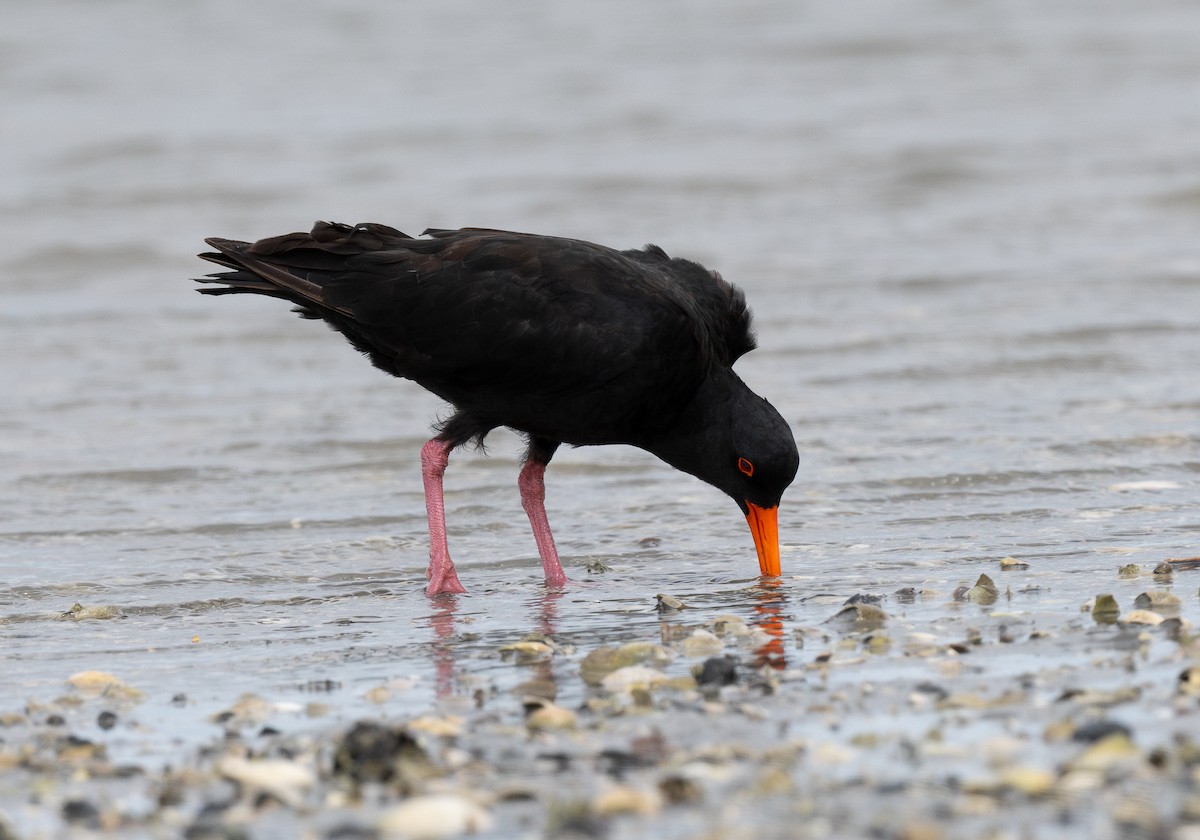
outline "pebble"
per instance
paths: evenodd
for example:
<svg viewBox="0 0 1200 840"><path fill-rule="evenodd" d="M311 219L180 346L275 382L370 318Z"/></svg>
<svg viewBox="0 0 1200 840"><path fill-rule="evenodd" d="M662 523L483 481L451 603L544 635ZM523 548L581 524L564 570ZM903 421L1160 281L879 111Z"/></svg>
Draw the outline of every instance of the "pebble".
<svg viewBox="0 0 1200 840"><path fill-rule="evenodd" d="M986 606L995 603L998 598L998 589L990 577L985 574L981 574L973 586L955 591L955 600L962 600Z"/></svg>
<svg viewBox="0 0 1200 840"><path fill-rule="evenodd" d="M86 696L93 697L103 696L108 699L128 701L136 701L141 699L143 695L141 691L129 685L114 675L105 672L94 670L90 670L77 673L68 678L67 685Z"/></svg>
<svg viewBox="0 0 1200 840"><path fill-rule="evenodd" d="M668 594L660 593L655 596L656 602L656 608L659 613L673 612L685 609L687 605L679 599Z"/></svg>
<svg viewBox="0 0 1200 840"><path fill-rule="evenodd" d="M887 622L887 613L879 607L869 603L858 603L844 607L830 619L826 622L846 632L860 633L880 629Z"/></svg>
<svg viewBox="0 0 1200 840"><path fill-rule="evenodd" d="M252 693L245 693L229 708L213 716L212 720L217 723L229 725L236 727L241 726L260 725L268 720L276 711L275 706L264 698Z"/></svg>
<svg viewBox="0 0 1200 840"><path fill-rule="evenodd" d="M716 656L705 660L695 674L697 683L701 686L714 686L719 687L736 683L738 676L736 659L730 656Z"/></svg>
<svg viewBox="0 0 1200 840"><path fill-rule="evenodd" d="M631 665L616 670L605 676L601 682L601 687L606 691L613 693L631 692L636 689L650 690L667 682L668 678L666 674L656 669L640 665Z"/></svg>
<svg viewBox="0 0 1200 840"><path fill-rule="evenodd" d="M77 621L90 620L106 620L116 618L125 618L124 613L116 606L86 606L76 603L60 617Z"/></svg>
<svg viewBox="0 0 1200 840"><path fill-rule="evenodd" d="M1125 624L1133 624L1153 626L1159 625L1165 620L1162 614L1146 609L1135 609L1126 614L1120 619L1120 623Z"/></svg>
<svg viewBox="0 0 1200 840"><path fill-rule="evenodd" d="M1048 769L1038 767L1018 766L1005 769L998 776L1000 783L1027 796L1036 797L1044 796L1053 792L1058 780L1057 775Z"/></svg>
<svg viewBox="0 0 1200 840"><path fill-rule="evenodd" d="M591 809L597 816L606 817L625 815L654 816L662 810L663 800L661 792L656 789L645 789L624 785L619 785L608 789L597 796L592 802Z"/></svg>
<svg viewBox="0 0 1200 840"><path fill-rule="evenodd" d="M465 722L462 717L454 715L437 716L432 714L411 719L407 724L407 729L415 732L419 732L441 738L458 738L463 732Z"/></svg>
<svg viewBox="0 0 1200 840"><path fill-rule="evenodd" d="M1117 721L1109 720L1100 720L1084 724L1075 728L1071 735L1071 740L1078 742L1091 744L1113 735L1121 735L1128 739L1132 739L1132 732L1129 727Z"/></svg>
<svg viewBox="0 0 1200 840"><path fill-rule="evenodd" d="M374 721L359 721L345 734L337 745L333 760L333 774L347 777L356 782L398 782L401 789L411 789L439 774L424 750L410 733L402 728L390 727Z"/></svg>
<svg viewBox="0 0 1200 840"><path fill-rule="evenodd" d="M539 731L562 730L572 730L576 728L578 718L575 712L552 703L545 703L534 708L526 717L526 724L530 730Z"/></svg>
<svg viewBox="0 0 1200 840"><path fill-rule="evenodd" d="M1135 609L1155 611L1165 616L1178 616L1182 606L1182 600L1168 590L1154 590L1139 594L1135 599L1134 603Z"/></svg>
<svg viewBox="0 0 1200 840"><path fill-rule="evenodd" d="M1094 742L1067 764L1071 771L1091 771L1099 773L1106 773L1119 766L1130 766L1142 759L1142 753L1125 733L1116 732Z"/></svg>
<svg viewBox="0 0 1200 840"><path fill-rule="evenodd" d="M646 664L661 666L667 664L671 659L671 653L660 645L648 642L632 642L616 648L612 647L602 647L594 649L586 655L580 666L580 675L586 684L598 687L607 675L623 667Z"/></svg>
<svg viewBox="0 0 1200 840"><path fill-rule="evenodd" d="M532 664L547 661L554 655L555 649L551 644L541 640L524 640L502 646L498 649L504 659L515 658L516 664Z"/></svg>
<svg viewBox="0 0 1200 840"><path fill-rule="evenodd" d="M381 836L387 840L440 840L466 834L473 834L489 831L495 822L485 808L464 796L453 794L433 794L414 797L384 812L375 823Z"/></svg>
<svg viewBox="0 0 1200 840"><path fill-rule="evenodd" d="M724 649L724 644L720 638L710 631L698 628L680 643L679 647L684 656L691 658L709 657L721 653Z"/></svg>
<svg viewBox="0 0 1200 840"><path fill-rule="evenodd" d="M1009 556L1001 559L999 562L1000 569L1003 571L1024 570L1030 567L1030 563Z"/></svg>
<svg viewBox="0 0 1200 840"><path fill-rule="evenodd" d="M248 798L255 792L267 793L290 807L299 807L303 802L306 794L312 790L316 782L316 771L310 766L293 761L277 759L249 759L236 755L225 755L216 762L215 769L218 774L242 785Z"/></svg>
<svg viewBox="0 0 1200 840"><path fill-rule="evenodd" d="M1120 610L1116 600L1110 593L1096 596L1090 608L1093 619L1099 624L1115 624L1120 614Z"/></svg>

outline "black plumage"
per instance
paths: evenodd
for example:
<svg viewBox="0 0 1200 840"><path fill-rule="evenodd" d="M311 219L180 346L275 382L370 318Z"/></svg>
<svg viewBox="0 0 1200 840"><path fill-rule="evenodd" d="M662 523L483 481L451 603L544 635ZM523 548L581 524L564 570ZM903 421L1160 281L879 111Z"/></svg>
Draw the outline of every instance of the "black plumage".
<svg viewBox="0 0 1200 840"><path fill-rule="evenodd" d="M440 534L441 474L450 450L504 425L526 435L529 445L520 484L550 584L565 582L541 504L541 473L558 445L633 444L727 492L750 518L764 574L779 574L774 511L798 467L798 453L788 425L769 403L751 392L731 369L734 362L756 345L743 292L693 261L670 257L658 247L620 251L578 240L484 229L430 230L417 239L387 226L318 223L310 233L294 233L250 243L215 238L206 240L217 251L199 256L230 269L204 278L206 294L256 293L294 302L301 316L324 320L386 372L415 381L455 407L422 454L431 528L430 593L461 590ZM766 519L756 526L755 511L766 511Z"/></svg>

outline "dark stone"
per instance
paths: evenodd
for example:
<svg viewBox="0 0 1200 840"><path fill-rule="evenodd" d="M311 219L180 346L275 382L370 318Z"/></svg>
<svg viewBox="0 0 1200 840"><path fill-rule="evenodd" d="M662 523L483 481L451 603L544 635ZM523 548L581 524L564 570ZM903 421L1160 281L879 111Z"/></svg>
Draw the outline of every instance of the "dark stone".
<svg viewBox="0 0 1200 840"><path fill-rule="evenodd" d="M353 726L342 739L334 753L333 774L348 777L357 783L405 781L404 777L414 777L408 781L414 781L417 775L432 775L432 767L424 751L409 732L370 721L360 721Z"/></svg>
<svg viewBox="0 0 1200 840"><path fill-rule="evenodd" d="M101 826L99 809L93 804L85 800L74 799L64 802L62 808L62 817L69 824L84 826L95 829Z"/></svg>
<svg viewBox="0 0 1200 840"><path fill-rule="evenodd" d="M877 605L882 602L882 596L863 593L859 593L852 596L846 601L844 605L849 606L860 604Z"/></svg>
<svg viewBox="0 0 1200 840"><path fill-rule="evenodd" d="M1101 720L1085 724L1075 729L1071 740L1084 743L1094 743L1115 734L1122 734L1132 739L1132 731L1128 726L1112 720Z"/></svg>
<svg viewBox="0 0 1200 840"><path fill-rule="evenodd" d="M115 713L106 710L101 712L98 716L97 721L97 725L103 730L110 730L116 725L118 718Z"/></svg>
<svg viewBox="0 0 1200 840"><path fill-rule="evenodd" d="M728 655L708 658L704 661L696 678L700 686L720 686L736 684L738 678L736 658Z"/></svg>

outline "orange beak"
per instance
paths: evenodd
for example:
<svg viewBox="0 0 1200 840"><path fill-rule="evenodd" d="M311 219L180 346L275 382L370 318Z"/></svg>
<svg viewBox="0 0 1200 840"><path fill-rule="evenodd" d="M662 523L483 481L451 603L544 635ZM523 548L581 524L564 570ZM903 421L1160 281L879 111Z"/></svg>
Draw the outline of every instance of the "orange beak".
<svg viewBox="0 0 1200 840"><path fill-rule="evenodd" d="M780 552L778 534L778 506L766 508L747 502L749 511L746 517L754 540L760 565L761 574L765 576L781 576Z"/></svg>

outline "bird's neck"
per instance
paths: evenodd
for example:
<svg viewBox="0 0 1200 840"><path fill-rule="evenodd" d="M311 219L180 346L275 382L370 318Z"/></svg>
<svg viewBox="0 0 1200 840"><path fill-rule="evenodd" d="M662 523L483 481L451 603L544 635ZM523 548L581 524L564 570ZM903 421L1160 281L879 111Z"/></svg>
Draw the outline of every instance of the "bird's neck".
<svg viewBox="0 0 1200 840"><path fill-rule="evenodd" d="M749 389L730 368L717 368L701 383L693 396L680 412L673 424L641 446L672 466L717 486L712 470L719 464L723 464L728 453L732 452L731 420L733 408L743 392L749 393Z"/></svg>

